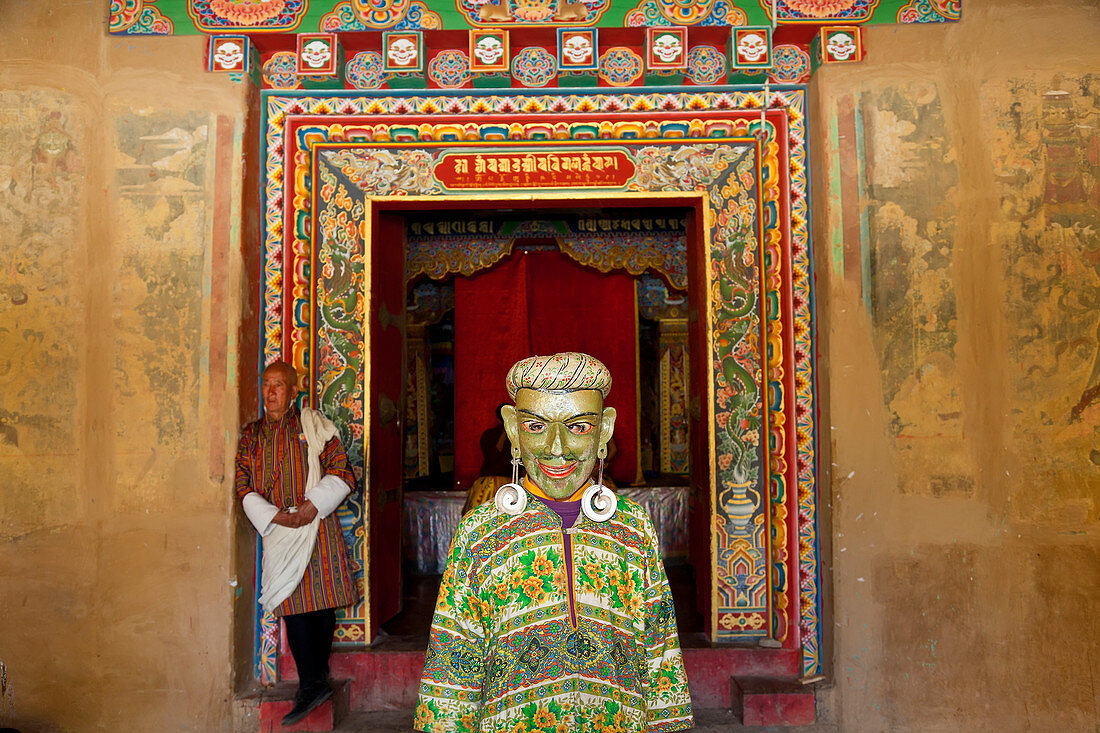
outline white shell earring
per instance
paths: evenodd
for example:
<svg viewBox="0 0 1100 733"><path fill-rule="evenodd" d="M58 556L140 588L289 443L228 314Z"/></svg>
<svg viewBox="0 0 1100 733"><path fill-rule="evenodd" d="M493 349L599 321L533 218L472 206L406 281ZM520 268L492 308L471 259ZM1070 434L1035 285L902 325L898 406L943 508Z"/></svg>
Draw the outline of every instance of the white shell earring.
<svg viewBox="0 0 1100 733"><path fill-rule="evenodd" d="M599 447L597 454L599 461L597 482L589 486L582 494L581 505L583 514L594 522L600 523L608 520L613 516L617 508L617 495L610 489L603 485L604 460L607 452L606 443Z"/></svg>
<svg viewBox="0 0 1100 733"><path fill-rule="evenodd" d="M494 502L499 511L510 516L516 516L524 512L527 504L527 492L519 482L519 466L521 462L518 450L514 450L512 460L512 478L511 482L503 485L497 490L494 496Z"/></svg>
<svg viewBox="0 0 1100 733"><path fill-rule="evenodd" d="M607 487L597 484L593 484L586 489L582 496L582 510L585 516L591 520L598 523L606 521L612 517L617 507L617 495Z"/></svg>

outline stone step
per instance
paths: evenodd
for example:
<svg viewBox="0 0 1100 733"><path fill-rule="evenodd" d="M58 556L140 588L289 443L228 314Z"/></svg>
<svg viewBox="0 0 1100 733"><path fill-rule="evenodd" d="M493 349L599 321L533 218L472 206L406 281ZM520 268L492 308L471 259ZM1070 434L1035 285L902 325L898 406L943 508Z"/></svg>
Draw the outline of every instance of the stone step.
<svg viewBox="0 0 1100 733"><path fill-rule="evenodd" d="M337 726L334 733L410 733L414 714L412 709L354 712ZM746 726L739 723L730 710L718 709L700 709L695 711L695 726L691 733L790 733L790 728L783 726ZM798 733L838 733L837 725L815 724L798 728Z"/></svg>
<svg viewBox="0 0 1100 733"><path fill-rule="evenodd" d="M355 710L397 710L415 707L421 673L425 657L423 648L394 650L371 650L334 653L330 660L332 676L351 681L351 707ZM684 663L690 686L693 704L701 708L725 709L732 706L730 678L735 677L792 678L797 676L800 663L799 650L721 647L693 648L683 648ZM292 663L282 668L283 680L292 681L296 679Z"/></svg>
<svg viewBox="0 0 1100 733"><path fill-rule="evenodd" d="M332 683L334 693L332 697L313 710L304 719L293 725L284 727L281 723L282 718L292 709L297 685L285 682L257 693L257 702L260 733L280 733L284 731L301 731L316 732L342 730L339 726L348 715L349 710L350 684L348 680L339 680Z"/></svg>
<svg viewBox="0 0 1100 733"><path fill-rule="evenodd" d="M794 649L774 649L719 647L704 648L686 648L682 650L686 674L689 682L693 706L703 709L727 709L733 705L730 681L733 677L772 678L797 678L800 662L800 652Z"/></svg>
<svg viewBox="0 0 1100 733"><path fill-rule="evenodd" d="M733 677L730 686L733 717L741 724L747 726L806 726L816 723L816 702L813 688L793 680L762 677Z"/></svg>

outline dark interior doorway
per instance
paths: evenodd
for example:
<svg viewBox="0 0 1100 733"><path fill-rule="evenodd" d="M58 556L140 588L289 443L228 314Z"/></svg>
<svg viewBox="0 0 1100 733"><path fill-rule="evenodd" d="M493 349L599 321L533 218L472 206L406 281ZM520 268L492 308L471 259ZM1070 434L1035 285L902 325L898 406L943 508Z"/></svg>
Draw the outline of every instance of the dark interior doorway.
<svg viewBox="0 0 1100 733"><path fill-rule="evenodd" d="M427 471L409 470L412 464L404 454L402 464L406 469L402 492L431 492L452 490L454 481L454 451L456 419L453 408L454 340L454 308L445 311L420 334L427 340L428 368L431 384L428 390L430 435L428 443L431 455L419 465L427 464ZM419 650L426 645L441 575L439 565L426 571L417 565L415 551L411 553L404 514L401 521L374 528L378 543L401 547L400 611L386 618L379 617L380 629L372 644L375 648ZM652 395L660 378L650 369L639 369L639 426L640 480L626 483L626 489L654 486L680 486L688 493L689 477L682 474L670 475L661 471L660 454L661 435ZM709 586L709 567L694 568L692 559L709 553L696 551L665 559L666 570L675 600L682 646L706 646L705 613L697 605L700 581ZM656 320L640 315L637 321L639 363L650 367L659 362L661 328ZM563 211L584 211L575 204L558 206L492 210L496 217L551 217ZM407 230L409 220L425 210L415 205L400 205L388 215L401 220ZM553 239L533 238L518 242L516 247L538 250L556 246ZM692 219L698 211L682 204L665 206L671 215ZM406 282L407 312L413 307L414 282ZM687 524L708 526L705 522L689 521L687 514L700 508L688 506L682 521ZM690 543L709 545L709 536L689 536ZM686 293L671 292L670 297L686 300ZM690 228L692 237L701 229L693 224ZM710 437L691 435L692 442ZM620 207L602 208L598 211L618 211ZM446 212L452 217L460 213L453 210ZM434 284L446 287L445 279ZM392 460L393 456L371 458ZM440 202L432 201L433 210ZM411 331L406 325L406 338ZM411 445L406 435L405 446Z"/></svg>

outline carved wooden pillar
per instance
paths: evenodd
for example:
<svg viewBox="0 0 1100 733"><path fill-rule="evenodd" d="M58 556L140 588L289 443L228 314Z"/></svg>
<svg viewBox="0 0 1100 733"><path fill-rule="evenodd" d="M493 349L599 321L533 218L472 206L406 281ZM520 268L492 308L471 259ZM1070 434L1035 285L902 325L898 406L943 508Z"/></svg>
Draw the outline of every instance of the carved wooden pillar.
<svg viewBox="0 0 1100 733"><path fill-rule="evenodd" d="M689 470L690 441L689 426L688 362L689 358L687 318L661 318L659 322L660 368L659 393L661 441L660 450L660 467L662 473L675 474L687 474Z"/></svg>
<svg viewBox="0 0 1100 733"><path fill-rule="evenodd" d="M413 478L428 475L430 471L430 453L429 430L430 350L427 338L427 324L409 324L407 328L408 373L407 384L405 433L405 478Z"/></svg>

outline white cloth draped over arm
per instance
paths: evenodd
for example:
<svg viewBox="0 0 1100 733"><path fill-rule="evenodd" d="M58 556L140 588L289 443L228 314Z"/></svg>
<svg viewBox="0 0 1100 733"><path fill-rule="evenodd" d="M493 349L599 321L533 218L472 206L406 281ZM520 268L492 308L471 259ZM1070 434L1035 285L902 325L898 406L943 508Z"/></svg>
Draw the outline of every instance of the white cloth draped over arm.
<svg viewBox="0 0 1100 733"><path fill-rule="evenodd" d="M272 525L270 533L263 538L261 593L258 601L267 613L271 613L285 600L290 596L301 581L313 552L320 521L319 517L308 525L297 528L290 528L280 525Z"/></svg>
<svg viewBox="0 0 1100 733"><path fill-rule="evenodd" d="M274 526L272 520L279 510L270 502L265 499L258 493L254 491L246 494L242 500L243 509L247 517L262 537L266 537Z"/></svg>
<svg viewBox="0 0 1100 733"><path fill-rule="evenodd" d="M329 440L337 435L337 429L334 423L317 410L303 408L300 414L300 419L308 447L308 468L307 479L305 488L307 492L315 486L323 477L320 456Z"/></svg>
<svg viewBox="0 0 1100 733"><path fill-rule="evenodd" d="M305 498L315 506L318 512L318 517L323 519L333 513L336 509L350 493L351 489L341 478L333 475L326 475L319 482L305 493Z"/></svg>

